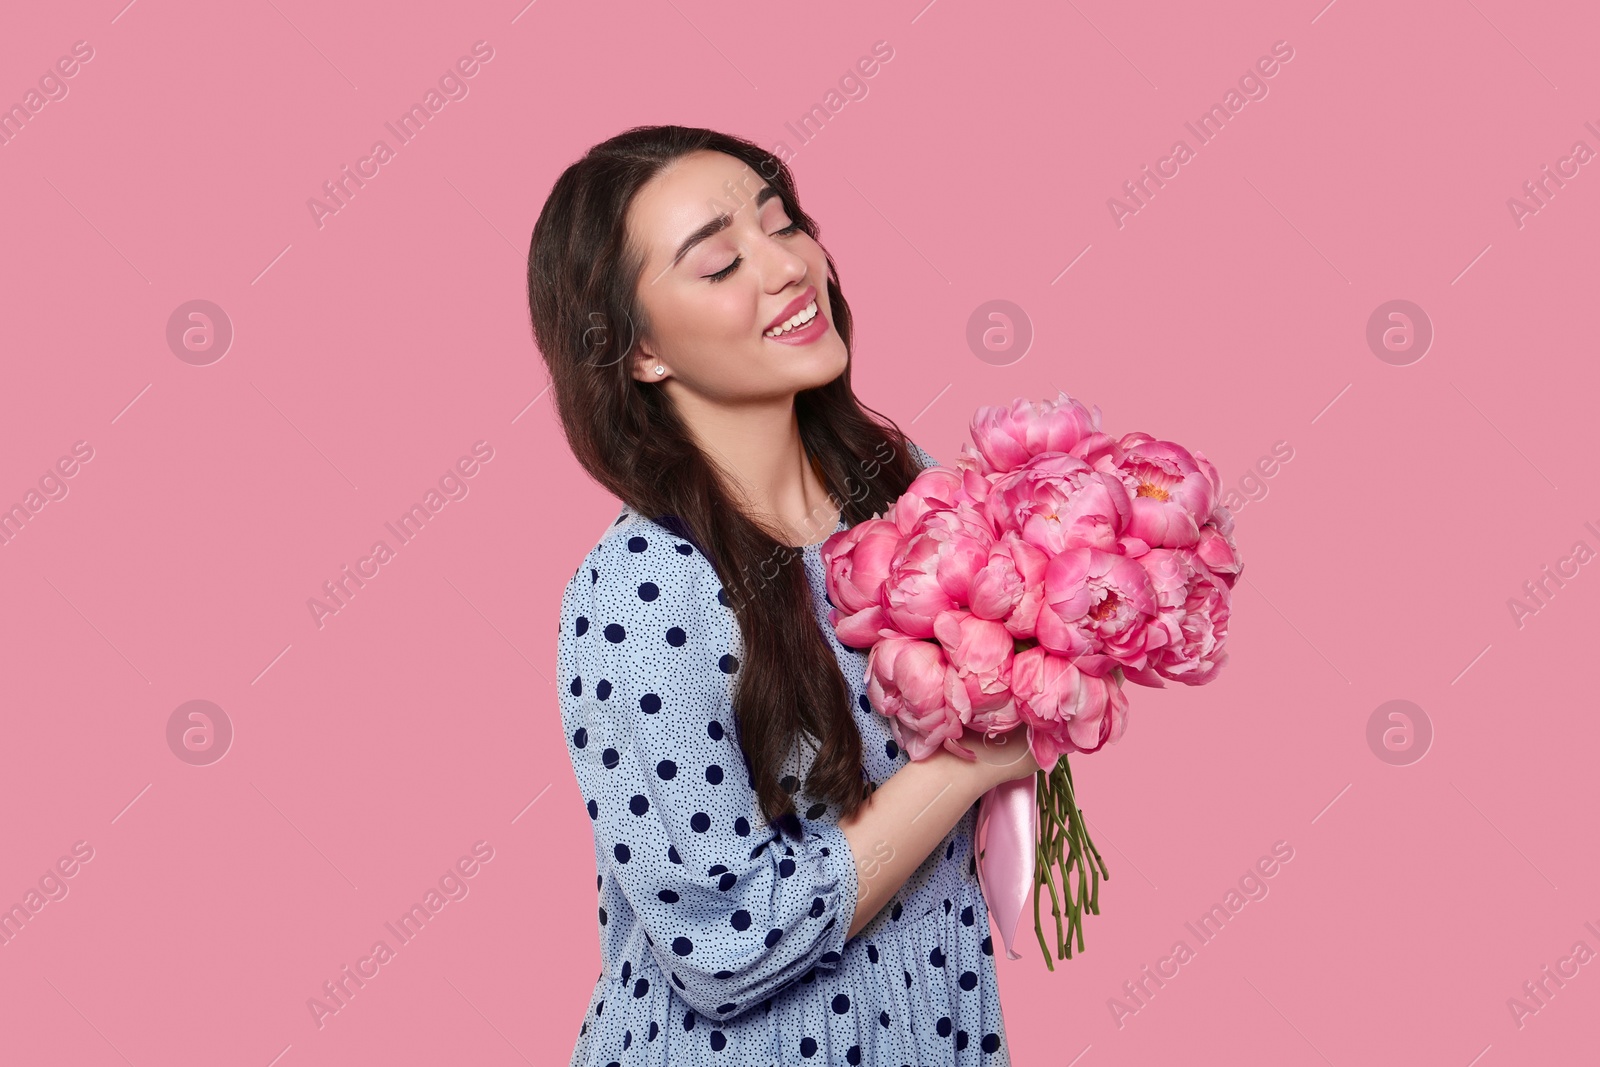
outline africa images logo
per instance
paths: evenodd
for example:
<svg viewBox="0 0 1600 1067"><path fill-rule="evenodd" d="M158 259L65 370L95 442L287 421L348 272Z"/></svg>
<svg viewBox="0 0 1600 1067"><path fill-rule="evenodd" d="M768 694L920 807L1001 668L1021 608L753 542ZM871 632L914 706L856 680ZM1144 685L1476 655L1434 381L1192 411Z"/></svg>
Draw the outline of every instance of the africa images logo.
<svg viewBox="0 0 1600 1067"><path fill-rule="evenodd" d="M396 158L398 147L409 144L449 102L464 100L470 91L468 80L476 76L494 56L494 49L485 40L474 42L471 56L462 56L437 79L437 88L429 87L420 103L415 102L393 122L385 122L384 126L396 140L394 148L382 137L373 143L368 155L357 160L353 172L349 163L342 166L339 179L324 182L323 189L326 201L311 196L305 203L318 230L324 229L326 218L343 210L367 182L378 175L382 167Z"/></svg>

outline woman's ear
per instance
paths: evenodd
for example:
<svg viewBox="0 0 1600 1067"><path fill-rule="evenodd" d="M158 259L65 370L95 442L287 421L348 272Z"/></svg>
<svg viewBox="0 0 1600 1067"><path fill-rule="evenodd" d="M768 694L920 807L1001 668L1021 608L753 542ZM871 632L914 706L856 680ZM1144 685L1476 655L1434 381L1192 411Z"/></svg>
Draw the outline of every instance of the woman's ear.
<svg viewBox="0 0 1600 1067"><path fill-rule="evenodd" d="M626 358L630 361L630 374L636 380L648 382L660 381L669 376L666 368L659 375L656 371L657 366L665 368L666 365L654 355L649 344L641 337Z"/></svg>

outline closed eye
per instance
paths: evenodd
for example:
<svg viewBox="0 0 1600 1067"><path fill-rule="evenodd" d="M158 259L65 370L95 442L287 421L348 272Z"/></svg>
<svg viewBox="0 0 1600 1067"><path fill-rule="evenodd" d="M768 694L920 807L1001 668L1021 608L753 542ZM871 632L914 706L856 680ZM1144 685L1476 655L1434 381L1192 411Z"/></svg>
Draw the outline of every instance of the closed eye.
<svg viewBox="0 0 1600 1067"><path fill-rule="evenodd" d="M732 274L742 261L742 256L738 256L726 267L705 277L710 281L717 282L725 279ZM779 237L789 236L799 231L800 227L798 223L791 223L790 225L775 232L770 236Z"/></svg>

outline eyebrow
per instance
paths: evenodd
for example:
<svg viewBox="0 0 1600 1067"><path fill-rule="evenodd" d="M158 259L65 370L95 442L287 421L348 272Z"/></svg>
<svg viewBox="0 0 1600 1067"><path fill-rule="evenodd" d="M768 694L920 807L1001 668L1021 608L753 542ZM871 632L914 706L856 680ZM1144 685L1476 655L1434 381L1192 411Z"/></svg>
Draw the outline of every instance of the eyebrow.
<svg viewBox="0 0 1600 1067"><path fill-rule="evenodd" d="M677 264L691 249L702 241L729 227L733 223L730 214L723 213L697 229L684 240L677 250L669 266ZM753 202L758 210L768 200L779 196L778 189L768 184L758 191Z"/></svg>

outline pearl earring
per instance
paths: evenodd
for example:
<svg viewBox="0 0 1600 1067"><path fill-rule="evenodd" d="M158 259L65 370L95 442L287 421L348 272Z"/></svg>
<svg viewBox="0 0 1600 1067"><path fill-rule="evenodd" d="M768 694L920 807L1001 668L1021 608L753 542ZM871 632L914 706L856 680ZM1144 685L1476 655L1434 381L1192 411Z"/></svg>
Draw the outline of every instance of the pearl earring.
<svg viewBox="0 0 1600 1067"><path fill-rule="evenodd" d="M654 368L656 374L660 375L664 373L664 367L659 365Z"/></svg>

